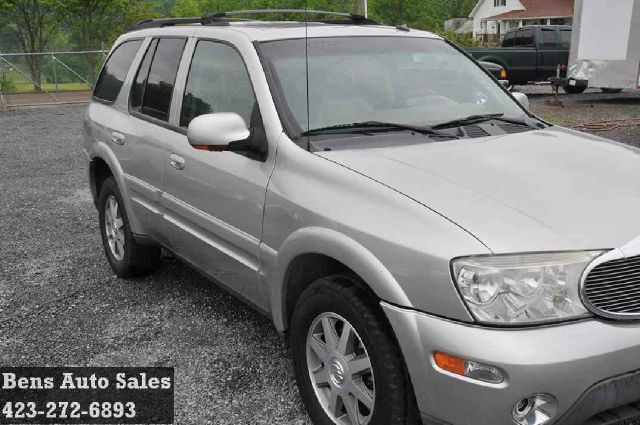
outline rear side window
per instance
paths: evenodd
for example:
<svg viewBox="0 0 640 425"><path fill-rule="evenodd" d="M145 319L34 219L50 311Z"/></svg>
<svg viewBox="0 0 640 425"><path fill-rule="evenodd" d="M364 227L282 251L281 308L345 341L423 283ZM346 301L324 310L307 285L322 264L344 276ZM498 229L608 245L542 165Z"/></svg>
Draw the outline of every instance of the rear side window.
<svg viewBox="0 0 640 425"><path fill-rule="evenodd" d="M170 106L177 73L186 41L185 39L171 38L160 38L152 41L139 70L132 88L130 100L132 109L148 116L167 122L169 118Z"/></svg>
<svg viewBox="0 0 640 425"><path fill-rule="evenodd" d="M516 32L515 31L513 32L508 32L505 36L503 42L503 47L513 47L515 44L515 36Z"/></svg>
<svg viewBox="0 0 640 425"><path fill-rule="evenodd" d="M562 49L570 49L571 45L571 42L572 34L571 30L560 30L558 34L559 38L559 47Z"/></svg>
<svg viewBox="0 0 640 425"><path fill-rule="evenodd" d="M557 46L557 38L555 29L542 29L542 39L543 47L552 48L558 47Z"/></svg>
<svg viewBox="0 0 640 425"><path fill-rule="evenodd" d="M94 92L94 97L109 102L114 102L118 96L134 58L142 44L142 40L132 40L120 44L113 52L107 61L97 81Z"/></svg>
<svg viewBox="0 0 640 425"><path fill-rule="evenodd" d="M184 94L180 122L181 127L187 127L194 118L204 114L222 112L233 112L239 114L249 126L256 103L256 100L248 73L242 58L235 49L224 43L209 41L199 41L195 50Z"/></svg>
<svg viewBox="0 0 640 425"><path fill-rule="evenodd" d="M158 42L158 39L153 39L146 52L131 89L130 100L130 107L139 113L142 107L145 88L149 74L151 63L153 59Z"/></svg>

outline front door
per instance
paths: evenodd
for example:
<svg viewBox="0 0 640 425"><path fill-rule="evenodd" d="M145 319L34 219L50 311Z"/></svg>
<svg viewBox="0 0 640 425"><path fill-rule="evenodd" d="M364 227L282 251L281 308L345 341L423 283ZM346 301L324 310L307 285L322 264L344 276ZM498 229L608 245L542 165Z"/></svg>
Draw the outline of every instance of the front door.
<svg viewBox="0 0 640 425"><path fill-rule="evenodd" d="M258 250L261 238L263 209L267 184L273 168L273 158L263 161L235 153L197 150L190 145L186 136L186 129L193 118L207 113L232 112L239 114L253 131L262 125L258 104L243 59L235 48L223 42L200 40L196 44L186 80L180 114L179 124L185 134L179 140L171 142L169 155L166 159L165 183L163 196L165 233L169 236L171 249L252 303L266 310L267 304L259 285L259 267Z"/></svg>

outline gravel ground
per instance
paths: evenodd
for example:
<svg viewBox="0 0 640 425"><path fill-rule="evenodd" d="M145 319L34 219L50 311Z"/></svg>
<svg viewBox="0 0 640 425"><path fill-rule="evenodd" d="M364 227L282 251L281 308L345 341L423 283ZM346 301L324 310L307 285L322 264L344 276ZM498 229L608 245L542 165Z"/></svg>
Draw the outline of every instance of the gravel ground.
<svg viewBox="0 0 640 425"><path fill-rule="evenodd" d="M269 321L216 287L171 256L166 256L163 267L153 277L127 281L116 278L108 267L100 244L97 217L87 188L86 161L82 152L80 132L83 106L59 106L34 109L0 111L0 233L0 364L18 366L174 366L176 371L176 424L308 424L308 418L301 405L288 355ZM553 123L572 126L591 121L640 118L640 93L630 93L608 95L592 92L583 95L561 96L566 108L547 105L549 87L518 88L530 94L532 110ZM620 128L596 134L636 145L640 143L640 126Z"/></svg>
<svg viewBox="0 0 640 425"><path fill-rule="evenodd" d="M24 366L172 366L176 372L176 424L308 424L308 418L301 404L288 355L270 321L224 292L172 257L166 257L162 268L151 277L137 280L122 280L115 277L108 266L100 242L97 217L87 186L86 161L81 146L81 118L84 106L0 111L0 250L0 365Z"/></svg>
<svg viewBox="0 0 640 425"><path fill-rule="evenodd" d="M574 127L587 123L617 120L624 120L618 128L606 131L591 132L600 136L640 147L640 91L624 91L618 94L604 94L598 89L588 89L585 93L578 95L566 95L561 93L559 97L565 107L548 105L549 101L555 99L551 95L551 86L530 86L517 86L515 91L520 91L529 95L532 111L544 119L554 124L569 127ZM625 125L635 123L637 125Z"/></svg>

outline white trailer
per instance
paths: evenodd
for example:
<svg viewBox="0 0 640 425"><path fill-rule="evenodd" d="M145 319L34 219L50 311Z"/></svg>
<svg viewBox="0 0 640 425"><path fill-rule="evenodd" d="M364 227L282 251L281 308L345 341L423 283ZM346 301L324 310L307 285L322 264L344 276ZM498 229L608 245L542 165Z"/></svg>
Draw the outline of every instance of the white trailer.
<svg viewBox="0 0 640 425"><path fill-rule="evenodd" d="M575 0L572 42L568 72L568 84L575 87L597 87L609 92L624 89L640 90L640 0Z"/></svg>

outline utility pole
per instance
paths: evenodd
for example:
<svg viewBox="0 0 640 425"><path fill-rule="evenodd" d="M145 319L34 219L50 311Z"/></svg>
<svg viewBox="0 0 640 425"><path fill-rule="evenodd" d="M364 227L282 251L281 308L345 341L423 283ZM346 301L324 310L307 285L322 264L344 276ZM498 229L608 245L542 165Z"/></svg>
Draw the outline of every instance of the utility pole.
<svg viewBox="0 0 640 425"><path fill-rule="evenodd" d="M367 0L358 0L358 13L363 16L368 17L368 7Z"/></svg>

